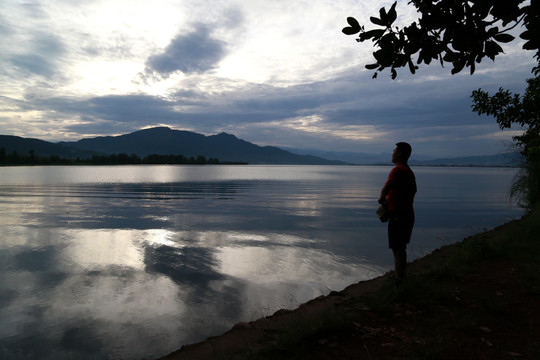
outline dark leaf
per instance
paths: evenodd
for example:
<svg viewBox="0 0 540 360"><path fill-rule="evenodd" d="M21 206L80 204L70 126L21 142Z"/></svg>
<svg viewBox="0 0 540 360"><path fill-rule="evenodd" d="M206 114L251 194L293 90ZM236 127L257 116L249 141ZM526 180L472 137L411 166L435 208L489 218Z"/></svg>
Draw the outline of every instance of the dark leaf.
<svg viewBox="0 0 540 360"><path fill-rule="evenodd" d="M360 32L361 28L361 26L356 19L352 17L348 17L347 20L347 21L350 26L342 29L342 32L347 35L352 35L357 33Z"/></svg>
<svg viewBox="0 0 540 360"><path fill-rule="evenodd" d="M532 32L528 31L524 31L524 32L520 34L520 38L526 40L531 40L532 38Z"/></svg>
<svg viewBox="0 0 540 360"><path fill-rule="evenodd" d="M490 28L487 32L487 36L490 37L494 36L499 33L499 28L497 27L492 27L494 28Z"/></svg>
<svg viewBox="0 0 540 360"><path fill-rule="evenodd" d="M403 31L407 37L411 38L415 38L418 37L421 31L420 30L417 26L416 22L413 22L411 25L404 28Z"/></svg>
<svg viewBox="0 0 540 360"><path fill-rule="evenodd" d="M390 50L386 49L382 49L373 53L373 55L379 64L383 67L387 67L392 66L393 63L395 59L395 54Z"/></svg>
<svg viewBox="0 0 540 360"><path fill-rule="evenodd" d="M460 59L458 60L453 62L453 69L451 70L451 74L454 75L458 73L464 68L465 64L465 60L464 59Z"/></svg>
<svg viewBox="0 0 540 360"><path fill-rule="evenodd" d="M453 33L453 32L448 29L445 29L443 36L443 43L450 43L452 41Z"/></svg>
<svg viewBox="0 0 540 360"><path fill-rule="evenodd" d="M493 41L486 41L485 48L485 55L491 59L494 60L496 55L497 55L503 52L503 50L500 45Z"/></svg>
<svg viewBox="0 0 540 360"><path fill-rule="evenodd" d="M393 33L389 33L385 35L380 39L380 46L383 48L389 48L393 46L393 45L397 40L396 35Z"/></svg>
<svg viewBox="0 0 540 360"><path fill-rule="evenodd" d="M353 35L359 32L360 31L359 27L358 29L351 27L346 27L342 29L342 32L347 35Z"/></svg>
<svg viewBox="0 0 540 360"><path fill-rule="evenodd" d="M499 42L505 43L512 42L510 41L514 40L514 36L511 36L513 35L502 33L504 34L499 34L494 36L494 39Z"/></svg>
<svg viewBox="0 0 540 360"><path fill-rule="evenodd" d="M375 17L370 17L370 21L375 24L378 25L382 26L386 26L386 23L382 21L382 20Z"/></svg>
<svg viewBox="0 0 540 360"><path fill-rule="evenodd" d="M395 8L397 4L397 0L391 7L388 13L388 26L390 27L397 17L397 13L395 9Z"/></svg>
<svg viewBox="0 0 540 360"><path fill-rule="evenodd" d="M442 59L447 62L452 62L456 60L457 56L457 54L453 52L449 51L447 51Z"/></svg>
<svg viewBox="0 0 540 360"><path fill-rule="evenodd" d="M381 63L384 56L384 54L383 50L378 50L374 52L373 55L379 64L380 63Z"/></svg>
<svg viewBox="0 0 540 360"><path fill-rule="evenodd" d="M493 7L491 10L491 15L502 20L503 27L504 26L513 21L516 21L520 14L519 3L522 1L495 0L497 1L493 1Z"/></svg>
<svg viewBox="0 0 540 360"><path fill-rule="evenodd" d="M347 21L351 27L360 29L361 26L360 25L358 21L353 17L349 17L348 16Z"/></svg>
<svg viewBox="0 0 540 360"><path fill-rule="evenodd" d="M381 29L377 29L375 30L371 30L364 33L360 34L360 39L363 41L372 38L375 40L379 39L384 33L386 30Z"/></svg>
<svg viewBox="0 0 540 360"><path fill-rule="evenodd" d="M410 58L408 61L408 63L409 69L412 74L416 74L415 73L418 68L419 67L415 66L411 60Z"/></svg>
<svg viewBox="0 0 540 360"><path fill-rule="evenodd" d="M421 47L421 43L419 42L413 41L415 42L411 41L410 42L405 44L404 48L404 52L407 54L411 55L414 54L419 51Z"/></svg>
<svg viewBox="0 0 540 360"><path fill-rule="evenodd" d="M385 27L388 23L388 15L384 7L381 7L379 11L380 19L383 23Z"/></svg>
<svg viewBox="0 0 540 360"><path fill-rule="evenodd" d="M457 34L454 38L452 42L452 46L455 50L460 51L466 51L467 49L467 42L465 38L462 34Z"/></svg>
<svg viewBox="0 0 540 360"><path fill-rule="evenodd" d="M425 64L430 64L433 58L431 51L430 53L431 49L429 48L425 48L421 50L419 56L419 64L422 60Z"/></svg>
<svg viewBox="0 0 540 360"><path fill-rule="evenodd" d="M481 62L484 56L483 54L478 54L476 58L476 62L478 63L482 63Z"/></svg>
<svg viewBox="0 0 540 360"><path fill-rule="evenodd" d="M391 70L391 76L392 80L396 80L395 79L397 76L397 72L393 67Z"/></svg>
<svg viewBox="0 0 540 360"><path fill-rule="evenodd" d="M373 70L378 68L379 66L379 64L375 63L373 64L371 64L365 65L365 68L369 70Z"/></svg>
<svg viewBox="0 0 540 360"><path fill-rule="evenodd" d="M472 9L475 13L476 13L482 18L483 18L487 17L491 8L491 3L488 1L478 1L473 4Z"/></svg>
<svg viewBox="0 0 540 360"><path fill-rule="evenodd" d="M393 65L395 65L392 67L404 67L410 59L410 56L407 56L403 54L396 54L396 57Z"/></svg>
<svg viewBox="0 0 540 360"><path fill-rule="evenodd" d="M538 50L538 44L532 40L527 42L523 45L523 49L528 50Z"/></svg>

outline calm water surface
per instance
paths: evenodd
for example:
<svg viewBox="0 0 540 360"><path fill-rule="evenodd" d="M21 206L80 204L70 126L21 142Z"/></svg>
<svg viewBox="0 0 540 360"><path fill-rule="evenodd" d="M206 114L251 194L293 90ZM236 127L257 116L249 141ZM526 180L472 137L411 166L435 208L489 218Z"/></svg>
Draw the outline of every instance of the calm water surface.
<svg viewBox="0 0 540 360"><path fill-rule="evenodd" d="M91 166L85 167L4 167L0 172L0 359L150 359L170 353L184 344L199 341L227 330L236 322L253 320L273 313L280 308L293 308L312 298L382 274L391 268L393 259L387 247L386 228L376 217L377 197L391 167L337 166ZM417 220L410 249L411 258L420 257L441 246L520 216L522 212L508 201L508 190L516 170L495 168L441 168L415 167L419 191L415 203Z"/></svg>

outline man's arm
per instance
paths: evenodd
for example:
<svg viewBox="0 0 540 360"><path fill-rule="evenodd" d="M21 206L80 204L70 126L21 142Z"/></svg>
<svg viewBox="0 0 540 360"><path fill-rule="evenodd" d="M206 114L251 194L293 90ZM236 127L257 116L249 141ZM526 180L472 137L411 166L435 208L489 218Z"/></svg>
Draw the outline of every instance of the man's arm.
<svg viewBox="0 0 540 360"><path fill-rule="evenodd" d="M386 199L386 195L387 196L396 180L397 173L397 169L393 168L390 172L386 182L381 191L380 197L378 201L381 204L385 203Z"/></svg>
<svg viewBox="0 0 540 360"><path fill-rule="evenodd" d="M389 181L387 181L381 190L380 198L378 199L378 203L382 204L385 203L386 199L386 196L389 192L391 187Z"/></svg>

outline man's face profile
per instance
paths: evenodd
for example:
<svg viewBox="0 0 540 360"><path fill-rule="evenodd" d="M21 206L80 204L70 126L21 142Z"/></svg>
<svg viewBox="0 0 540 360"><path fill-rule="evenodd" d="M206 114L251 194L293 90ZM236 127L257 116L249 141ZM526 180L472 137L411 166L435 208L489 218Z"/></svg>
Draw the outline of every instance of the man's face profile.
<svg viewBox="0 0 540 360"><path fill-rule="evenodd" d="M400 152L397 146L396 146L393 151L392 156L392 162L395 163L398 161L400 154Z"/></svg>

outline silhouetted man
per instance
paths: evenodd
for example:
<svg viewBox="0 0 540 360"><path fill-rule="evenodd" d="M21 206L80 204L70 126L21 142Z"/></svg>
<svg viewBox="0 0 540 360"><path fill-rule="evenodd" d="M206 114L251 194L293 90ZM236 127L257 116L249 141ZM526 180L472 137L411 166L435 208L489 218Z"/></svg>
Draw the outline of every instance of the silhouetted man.
<svg viewBox="0 0 540 360"><path fill-rule="evenodd" d="M402 281L404 276L407 262L406 248L410 240L415 219L413 205L414 197L417 191L415 176L413 172L408 165L408 160L412 151L411 147L408 143L402 142L397 143L392 155L392 161L396 166L391 170L387 180L381 191L381 194L378 202L385 205L389 212L388 231L389 248L393 251L395 263L395 276L398 283Z"/></svg>

